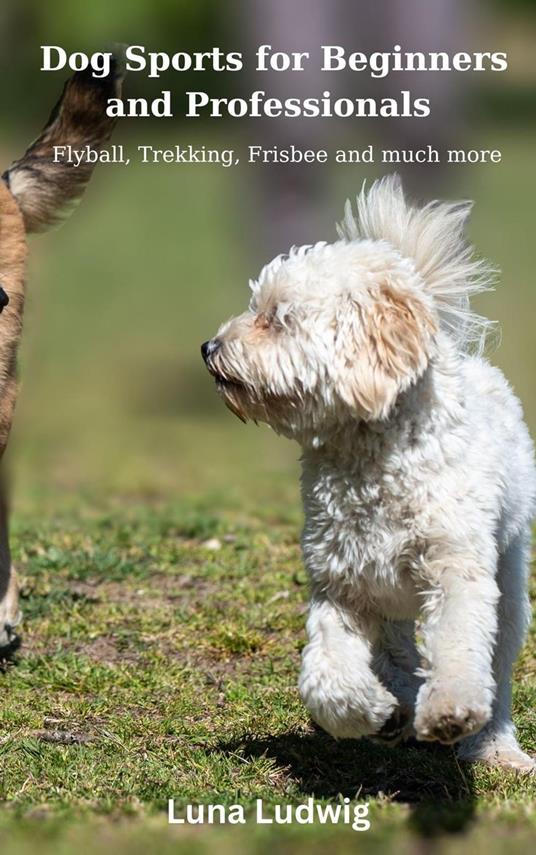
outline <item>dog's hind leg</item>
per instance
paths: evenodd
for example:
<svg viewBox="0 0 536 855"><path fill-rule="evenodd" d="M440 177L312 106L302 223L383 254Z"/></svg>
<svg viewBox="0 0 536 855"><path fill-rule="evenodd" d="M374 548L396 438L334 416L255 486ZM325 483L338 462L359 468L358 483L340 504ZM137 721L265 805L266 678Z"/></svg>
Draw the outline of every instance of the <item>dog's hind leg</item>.
<svg viewBox="0 0 536 855"><path fill-rule="evenodd" d="M412 726L416 697L423 678L417 676L420 660L415 641L415 623L409 620L383 620L373 662L373 669L383 684L397 699L399 703L389 720L384 725L374 738L393 745L413 734Z"/></svg>
<svg viewBox="0 0 536 855"><path fill-rule="evenodd" d="M341 738L357 738L378 732L391 716L397 705L397 699L382 684L372 669L373 648L377 639L380 620L371 615L350 614L323 595L312 599L307 626L309 641L304 650L300 680L300 691L305 704L315 721L333 736Z"/></svg>
<svg viewBox="0 0 536 855"><path fill-rule="evenodd" d="M491 721L479 733L460 742L457 750L461 759L484 761L493 765L500 765L524 772L535 772L536 761L520 749L515 733L515 727L511 719L512 679L512 669L524 640L530 621L530 604L527 592L527 580L530 552L530 530L513 540L505 552L499 556L498 577L500 596L498 608L498 635L494 658L494 670L497 686Z"/></svg>

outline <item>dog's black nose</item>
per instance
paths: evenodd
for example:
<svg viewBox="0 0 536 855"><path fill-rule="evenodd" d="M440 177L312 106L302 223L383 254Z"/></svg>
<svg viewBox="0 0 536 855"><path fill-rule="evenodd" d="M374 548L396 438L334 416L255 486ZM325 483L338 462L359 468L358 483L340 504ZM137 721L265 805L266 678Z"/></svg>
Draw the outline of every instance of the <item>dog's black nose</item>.
<svg viewBox="0 0 536 855"><path fill-rule="evenodd" d="M205 362L220 348L221 344L220 339L212 339L205 342L201 345L201 350L202 356Z"/></svg>
<svg viewBox="0 0 536 855"><path fill-rule="evenodd" d="M9 304L9 297L5 291L3 287L0 286L0 313L2 312L5 307Z"/></svg>

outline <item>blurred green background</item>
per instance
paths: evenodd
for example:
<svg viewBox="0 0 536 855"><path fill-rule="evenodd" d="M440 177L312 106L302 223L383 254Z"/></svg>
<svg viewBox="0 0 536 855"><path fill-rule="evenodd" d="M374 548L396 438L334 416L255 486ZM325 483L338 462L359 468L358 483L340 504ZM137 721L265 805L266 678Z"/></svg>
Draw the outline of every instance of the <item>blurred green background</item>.
<svg viewBox="0 0 536 855"><path fill-rule="evenodd" d="M147 166L100 166L79 209L58 231L32 239L28 285L29 295L21 363L23 383L10 455L17 471L17 502L24 502L51 490L66 496L105 485L107 490L142 492L244 491L251 499L270 488L295 490L298 449L271 435L268 429L241 425L221 406L202 364L198 347L226 316L242 310L248 298L247 281L268 258L255 217L259 179L270 182L271 170L246 165L230 170L217 165ZM479 6L477 48L510 50L511 68L508 74L483 76L464 116L459 146L502 149L503 163L466 168L451 166L442 177L442 196L476 199L471 235L479 251L503 269L499 288L481 299L479 309L502 324L502 344L491 356L504 369L523 401L532 429L536 426L533 374L536 340L533 328L536 294L533 278L536 174L533 161L536 137L533 108L535 79L530 47L536 31L533 4L494 2ZM115 42L141 43L152 49L189 50L234 45L227 7L217 3L165 0L72 4L64 0L10 2L0 10L2 132L0 146L3 163L18 155L43 122L67 74L41 74L39 44L60 44L69 49L101 49ZM114 140L132 148L139 143L240 148L258 140L258 129L246 123L130 120L119 124ZM375 174L370 167L330 166L324 173L323 195L314 199L323 228L313 237L329 239L346 197L357 193L363 179ZM193 84L186 74L156 82L134 73L126 81L127 95L151 94L168 84L177 92ZM341 131L341 144L366 145L374 128L357 123ZM202 77L203 88L225 94L228 75ZM347 44L359 46L359 33L348 35ZM313 184L319 166L308 173Z"/></svg>
<svg viewBox="0 0 536 855"><path fill-rule="evenodd" d="M28 308L21 364L22 390L16 420L15 445L18 491L54 484L70 489L102 483L121 489L161 488L177 492L235 486L286 472L299 451L264 427L243 426L221 405L199 356L199 343L209 337L222 319L241 310L248 298L248 250L242 245L239 227L243 214L234 174L208 166L195 166L170 175L166 168L103 167L78 212L58 232L31 240ZM536 295L533 279L534 245L530 237L535 221L533 202L536 180L532 162L536 133L495 132L505 155L503 167L482 166L471 176L471 194L478 198L471 232L480 250L502 267L502 281L496 291L481 298L480 308L502 324L502 343L491 357L502 366L522 398L533 429L536 422L536 403L533 383L536 343L533 329ZM341 169L337 178L340 203L353 182L350 170Z"/></svg>

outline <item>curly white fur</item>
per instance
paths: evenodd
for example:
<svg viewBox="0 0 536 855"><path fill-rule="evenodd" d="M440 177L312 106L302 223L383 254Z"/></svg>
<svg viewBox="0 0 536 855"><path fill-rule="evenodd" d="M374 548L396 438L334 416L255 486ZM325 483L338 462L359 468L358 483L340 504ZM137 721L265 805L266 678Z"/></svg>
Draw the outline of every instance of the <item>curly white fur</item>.
<svg viewBox="0 0 536 855"><path fill-rule="evenodd" d="M336 737L374 736L393 741L413 733L418 739L457 743L460 756L533 771L535 762L518 747L511 717L511 672L528 624L527 570L530 527L536 495L536 477L532 447L519 403L499 370L471 351L469 344L480 341L488 323L470 312L469 296L490 285L490 268L474 259L461 234L469 206L433 203L419 210L409 206L396 178L386 178L358 198L356 219L348 206L338 242L293 250L269 264L253 284L249 310L223 325L203 353L226 403L240 418L262 420L303 445L304 555L311 580L312 596L300 682L302 697L315 720Z"/></svg>

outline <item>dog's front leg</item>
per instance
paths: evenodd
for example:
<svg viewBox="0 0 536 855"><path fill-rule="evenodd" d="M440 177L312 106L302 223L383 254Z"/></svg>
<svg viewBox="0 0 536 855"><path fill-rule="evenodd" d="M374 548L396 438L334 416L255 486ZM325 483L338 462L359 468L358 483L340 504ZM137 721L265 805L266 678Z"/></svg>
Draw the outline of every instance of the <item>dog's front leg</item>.
<svg viewBox="0 0 536 855"><path fill-rule="evenodd" d="M333 736L343 738L357 738L378 732L390 717L397 705L397 700L380 682L371 669L372 647L378 633L379 622L369 615L350 614L326 597L313 598L307 623L308 643L304 650L299 685L303 700L314 720Z"/></svg>
<svg viewBox="0 0 536 855"><path fill-rule="evenodd" d="M493 654L497 631L497 609L499 590L494 577L494 568L496 561L495 547L491 539L479 551L444 545L431 551L424 559L422 575L424 603L423 614L422 637L426 679L418 693L414 726L418 740L436 740L449 744L480 730L490 720L495 689L493 670Z"/></svg>
<svg viewBox="0 0 536 855"><path fill-rule="evenodd" d="M5 479L0 468L0 650L10 646L14 637L14 627L20 622L20 613L18 605L18 589L15 572L12 566L8 538L8 520L7 493Z"/></svg>

